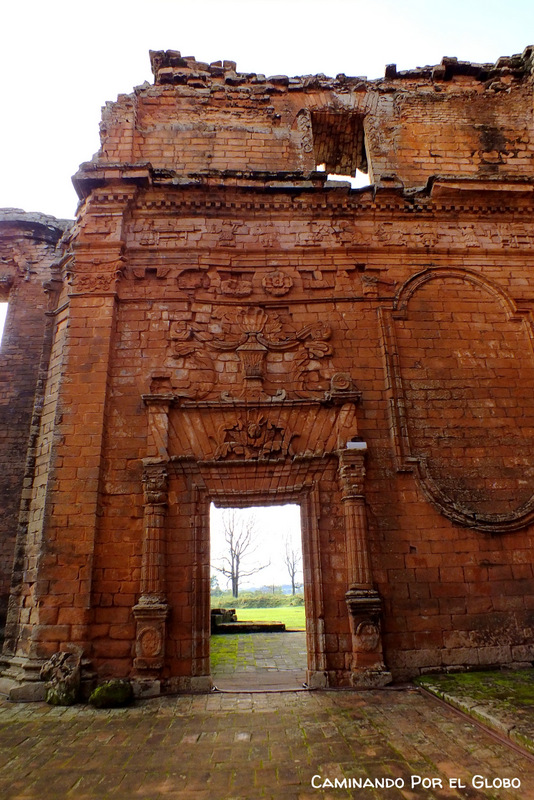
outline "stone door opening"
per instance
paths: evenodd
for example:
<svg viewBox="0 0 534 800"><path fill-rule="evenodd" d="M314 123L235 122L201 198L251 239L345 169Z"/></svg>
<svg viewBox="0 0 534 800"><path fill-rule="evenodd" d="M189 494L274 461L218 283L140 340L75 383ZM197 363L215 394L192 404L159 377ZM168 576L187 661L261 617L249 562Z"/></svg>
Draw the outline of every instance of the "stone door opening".
<svg viewBox="0 0 534 800"><path fill-rule="evenodd" d="M8 303L0 300L0 347L2 343L5 322L7 316Z"/></svg>
<svg viewBox="0 0 534 800"><path fill-rule="evenodd" d="M210 510L211 621L210 660L212 682L219 689L269 690L285 688L298 689L305 685L308 658L306 639L306 612L304 588L300 507L295 504L260 506L240 508L218 508L212 503Z"/></svg>

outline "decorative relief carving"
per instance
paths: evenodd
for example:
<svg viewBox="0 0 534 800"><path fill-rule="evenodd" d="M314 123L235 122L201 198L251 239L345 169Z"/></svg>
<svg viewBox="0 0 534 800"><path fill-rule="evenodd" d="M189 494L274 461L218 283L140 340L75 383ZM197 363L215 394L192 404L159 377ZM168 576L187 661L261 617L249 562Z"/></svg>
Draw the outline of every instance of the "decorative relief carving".
<svg viewBox="0 0 534 800"><path fill-rule="evenodd" d="M328 223L316 222L311 222L308 229L304 232L297 234L297 244L300 246L314 246L328 244L334 244L335 240L332 227Z"/></svg>
<svg viewBox="0 0 534 800"><path fill-rule="evenodd" d="M307 153L313 152L313 136L311 122L310 113L307 109L303 109L298 112L296 122L298 131L301 135L301 140L302 150Z"/></svg>
<svg viewBox="0 0 534 800"><path fill-rule="evenodd" d="M170 246L186 244L191 238L198 228L195 222L172 215L169 217L161 217L156 219L150 218L136 219L132 225L133 235L137 242L143 247L158 247L165 248Z"/></svg>
<svg viewBox="0 0 534 800"><path fill-rule="evenodd" d="M236 247L236 236L238 232L247 233L249 229L241 222L224 221L213 225L211 231L214 233L218 234L218 245L225 247Z"/></svg>
<svg viewBox="0 0 534 800"><path fill-rule="evenodd" d="M236 297L248 297L252 292L253 288L251 279L247 273L231 272L224 272L219 273L220 281L220 289L222 294L224 295Z"/></svg>
<svg viewBox="0 0 534 800"><path fill-rule="evenodd" d="M365 465L365 450L352 450L349 449L340 451L339 471L339 475L343 498L347 499L363 497L364 493L365 479L366 472Z"/></svg>
<svg viewBox="0 0 534 800"><path fill-rule="evenodd" d="M109 292L114 290L119 275L76 275L68 282L74 292Z"/></svg>
<svg viewBox="0 0 534 800"><path fill-rule="evenodd" d="M160 670L164 663L166 626L166 621L169 611L168 606L164 603L156 603L152 605L140 603L133 608L133 614L136 621L136 637L134 667L143 674Z"/></svg>
<svg viewBox="0 0 534 800"><path fill-rule="evenodd" d="M73 292L113 292L116 288L117 282L122 275L125 267L125 258L120 258L107 262L103 262L96 259L92 262L79 261L71 258L66 267L67 281Z"/></svg>
<svg viewBox="0 0 534 800"><path fill-rule="evenodd" d="M168 475L166 469L160 465L149 467L145 467L143 478L143 492L145 505L159 505L167 503L168 480Z"/></svg>
<svg viewBox="0 0 534 800"><path fill-rule="evenodd" d="M156 627L152 626L142 628L138 636L139 655L144 658L153 658L161 655L163 650L162 631Z"/></svg>
<svg viewBox="0 0 534 800"><path fill-rule="evenodd" d="M378 625L370 620L360 622L357 626L354 638L357 649L364 652L374 652L381 644L381 633Z"/></svg>
<svg viewBox="0 0 534 800"><path fill-rule="evenodd" d="M292 385L298 397L305 397L309 389L326 391L328 384L323 381L320 362L332 354L333 349L328 340L331 336L331 328L323 322L311 324L298 331L284 329L280 316L274 312L268 312L258 306L224 308L214 315L208 324L186 320L172 321L170 332L173 359L178 360L178 368L172 382L173 390L180 396L198 400L207 397L214 387L219 373L216 365L217 353L233 354L238 360L241 383L240 398L271 397L262 390L266 379L274 379L269 370L269 356L295 350L295 354L287 363L288 382ZM223 399L232 400L231 395L219 377ZM280 388L274 395L280 399L286 393ZM236 385L236 375L234 371L231 385Z"/></svg>
<svg viewBox="0 0 534 800"><path fill-rule="evenodd" d="M413 220L413 207L410 207L410 220L406 219L403 206L397 208L397 217L394 221L381 223L376 226L370 218L358 218L358 222L347 219L327 219L314 221L306 228L295 229L295 241L304 247L351 245L371 247L377 242L394 247L427 248L494 248L499 245L516 250L534 245L534 234L527 223L518 220L508 223L496 221L492 223L481 222L475 227L472 223L442 222L438 230L434 222L421 219ZM268 249L279 248L280 229L276 224L251 222L246 224L239 220L214 221L206 227L193 219L182 219L172 216L155 219L136 219L128 233L143 247L159 247L162 252L171 247L194 246L206 237L212 246L214 237L220 246L234 248L239 238L246 235L248 244L256 244ZM305 133L307 122L305 113L297 117L297 127ZM443 209L438 202L434 209L439 212ZM451 209L446 206L444 210L447 214Z"/></svg>
<svg viewBox="0 0 534 800"><path fill-rule="evenodd" d="M314 266L305 266L300 268L303 279L303 288L307 290L333 289L335 285L335 275L333 266L327 269L319 269Z"/></svg>
<svg viewBox="0 0 534 800"><path fill-rule="evenodd" d="M357 233L355 229L354 223L342 220L338 222L335 222L332 226L333 235L340 244L345 245L353 244L357 239Z"/></svg>
<svg viewBox="0 0 534 800"><path fill-rule="evenodd" d="M266 224L261 226L252 226L250 232L252 237L256 237L259 243L263 248L272 249L279 247L279 243L278 232L274 225L270 224Z"/></svg>
<svg viewBox="0 0 534 800"><path fill-rule="evenodd" d="M394 290L396 285L395 281L381 277L380 274L381 271L377 269L366 269L361 276L363 292L363 295L369 297L378 297L381 289L383 293L391 294Z"/></svg>
<svg viewBox="0 0 534 800"><path fill-rule="evenodd" d="M286 438L285 429L259 412L252 414L247 414L245 420L237 419L233 422L221 425L218 430L215 455L216 460L234 456L249 459L266 458L272 456L290 454L290 448L291 442L298 434L292 434Z"/></svg>
<svg viewBox="0 0 534 800"><path fill-rule="evenodd" d="M210 279L206 271L202 271L197 269L186 269L181 272L177 279L177 284L180 289L186 292L193 291L197 289L202 289L207 290L210 286Z"/></svg>
<svg viewBox="0 0 534 800"><path fill-rule="evenodd" d="M11 288L14 282L14 278L12 274L5 272L0 274L0 289L7 290Z"/></svg>
<svg viewBox="0 0 534 800"><path fill-rule="evenodd" d="M182 320L171 323L171 336L173 357L178 361L177 370L173 384L173 389L179 396L188 397L199 400L207 396L214 387L216 377L214 364L209 352L200 344L205 342L210 338L198 325Z"/></svg>
<svg viewBox="0 0 534 800"><path fill-rule="evenodd" d="M346 373L335 373L331 378L329 391L325 392L325 400L336 404L337 405L342 405L346 403L358 403L361 398L361 393L357 388L350 374Z"/></svg>
<svg viewBox="0 0 534 800"><path fill-rule="evenodd" d="M262 285L266 293L276 296L283 296L289 292L293 285L293 280L289 274L281 270L276 270L269 273L262 279Z"/></svg>
<svg viewBox="0 0 534 800"><path fill-rule="evenodd" d="M294 361L293 379L297 385L296 394L300 397L306 397L312 382L312 378L315 378L316 388L324 388L321 384L321 372L320 361L333 354L333 348L328 342L332 333L331 329L326 323L318 322L307 326L296 334L296 339L301 343L301 348Z"/></svg>

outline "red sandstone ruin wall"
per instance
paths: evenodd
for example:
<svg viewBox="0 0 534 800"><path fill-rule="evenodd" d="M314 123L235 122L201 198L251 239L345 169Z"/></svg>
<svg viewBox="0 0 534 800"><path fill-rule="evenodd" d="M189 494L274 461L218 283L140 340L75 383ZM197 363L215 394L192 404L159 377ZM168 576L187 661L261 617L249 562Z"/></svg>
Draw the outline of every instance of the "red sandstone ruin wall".
<svg viewBox="0 0 534 800"><path fill-rule="evenodd" d="M446 278L434 299L421 301L423 333L415 340L416 354L400 347L402 377L408 384L413 378L412 404L420 392L419 412L431 413L436 434L423 416L421 429L430 441L448 434L435 421L453 420L448 436L460 434L459 479L472 473L481 484L464 490L464 504L493 485L492 461L508 470L506 494L488 492L496 513L518 507L532 491L525 471L514 472L509 441L470 442L465 414L482 414L478 423L489 436L491 419L506 427L510 412L526 421L530 404L528 340L522 339L529 318L508 321L508 305L529 308L529 256L521 245L523 206L498 222L452 222L444 209L414 229L411 218L404 224L402 212L384 217L381 209L366 207L366 192L356 200L361 212L349 211L344 189L330 198L345 197L343 220L323 211L320 218L258 215L208 217L200 210L176 217L172 210L146 213L160 194L141 194L127 228L128 264L121 284L109 387L102 516L96 545L93 581L95 624L91 634L95 663L108 671L126 675L131 667L132 605L139 590L142 503L140 460L149 448L141 394L149 392L152 376L177 372L175 326L182 321L205 327L221 308L261 304L271 313L282 309L294 328L327 319L332 328L327 373L350 372L362 394L358 430L369 445L366 486L375 577L385 601L385 641L388 664L399 678L432 666L523 661L531 659L532 544L529 529L495 535L452 523L429 502L417 480L396 457L395 439L400 437L391 414L390 368L384 354L388 344L377 310L391 307L400 287L429 270ZM167 574L169 597L173 609L168 652L168 672L186 675L191 668L192 623L198 598L193 593L194 550L190 520L194 515L190 486L177 477L171 483ZM344 670L349 632L345 604L344 537L339 488L331 478L321 489L321 534L329 670ZM264 278L273 271L274 261L293 284L279 300L265 293ZM339 231L362 242L351 255L346 271L331 267L347 257L338 244ZM278 250L256 250L268 225L273 241L309 245ZM178 219L179 245L161 247L169 238L153 240L154 231L167 231L173 219ZM170 452L183 453L189 440L178 415ZM411 314L396 321L399 337L414 335ZM421 374L428 384L432 364L445 384L420 386ZM489 352L495 355L491 381L480 370ZM447 326L461 339L467 365L461 362ZM272 389L288 384L289 374L272 372ZM514 352L514 375L508 374L504 354ZM419 247L422 236L436 244L431 253ZM493 289L473 288L472 275ZM236 295L250 279L245 300ZM226 380L238 382L238 372L231 370ZM186 194L171 197L175 203L187 201ZM214 393L225 387L220 373ZM452 469L446 457L437 464ZM195 384L194 364L188 388ZM326 281L330 300L323 299ZM531 429L521 431L528 442Z"/></svg>
<svg viewBox="0 0 534 800"><path fill-rule="evenodd" d="M293 350L268 352L263 386L268 393L322 393L336 374L348 374L362 394L352 428L368 445L365 490L374 578L384 601L383 635L387 665L399 679L442 666L532 661L532 437L532 188L528 180L532 163L524 121L532 118L531 79L525 59L495 68L388 76L384 81L240 78L233 68L156 64L157 84L106 107L101 154L75 177L84 200L64 267L69 304L60 320L50 384L48 427L42 426L26 556L28 569L13 652L39 659L72 642L81 644L101 675L129 675L134 661L134 606L141 592L143 552L143 460L166 449L150 427L144 395L175 397L168 443L170 456L221 459L221 470L172 462L165 529L167 594L170 608L164 678L206 675L206 532L207 498L241 488L277 502L276 490L304 477L316 485L317 561L307 583L308 599L322 593L326 669L333 683L347 683L352 647L345 595L348 583L346 524L334 445L322 466L296 472L287 449L288 469L264 474L251 457L249 472L236 473L221 434L229 412L218 410L208 422L194 403L241 391L243 376L236 350L207 355L204 343L219 336L211 327L222 310L267 316L272 336L279 317L283 336L296 336ZM348 160L328 149L328 124L333 138L361 144L361 124L366 132L366 155L379 186L356 192L328 187L313 171L319 152L334 167ZM302 454L313 427L304 414L291 417L295 453ZM357 124L339 123L348 108L356 110ZM404 193L403 187L424 186L436 174L444 176L420 191ZM251 169L289 174L238 175ZM364 166L362 149L350 164Z"/></svg>
<svg viewBox="0 0 534 800"><path fill-rule="evenodd" d="M63 233L66 224L41 214L29 214L13 209L0 212L0 299L9 305L0 354L0 619L3 627L11 581L23 486L28 490L31 485L31 462L27 462L30 439L37 434L39 408L34 408L36 392L42 395L50 346L50 326L45 314L50 305L50 294L53 290L51 266L55 258L56 243Z"/></svg>

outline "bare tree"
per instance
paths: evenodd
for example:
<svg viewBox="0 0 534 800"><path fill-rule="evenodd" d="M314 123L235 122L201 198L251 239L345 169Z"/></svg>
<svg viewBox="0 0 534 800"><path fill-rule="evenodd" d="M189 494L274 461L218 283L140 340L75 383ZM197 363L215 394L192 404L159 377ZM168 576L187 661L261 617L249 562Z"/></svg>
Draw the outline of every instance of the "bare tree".
<svg viewBox="0 0 534 800"><path fill-rule="evenodd" d="M290 576L292 588L292 595L295 595L297 583L296 582L296 576L299 570L301 560L301 556L299 550L291 540L289 536L286 536L285 541L285 550L284 561Z"/></svg>
<svg viewBox="0 0 534 800"><path fill-rule="evenodd" d="M221 566L214 565L215 569L223 574L231 583L232 596L237 599L239 592L239 584L241 579L252 575L266 568L269 564L253 566L246 570L243 567L243 561L250 557L257 549L254 542L255 530L255 520L253 516L243 519L233 510L228 510L223 515L223 522L224 536L227 547L227 555L223 556Z"/></svg>

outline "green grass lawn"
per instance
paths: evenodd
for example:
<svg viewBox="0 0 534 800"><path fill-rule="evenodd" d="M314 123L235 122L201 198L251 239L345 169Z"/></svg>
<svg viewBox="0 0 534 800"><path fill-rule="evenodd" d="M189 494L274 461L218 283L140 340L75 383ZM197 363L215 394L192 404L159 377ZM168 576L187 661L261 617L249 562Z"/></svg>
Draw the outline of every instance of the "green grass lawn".
<svg viewBox="0 0 534 800"><path fill-rule="evenodd" d="M282 606L273 608L237 608L236 611L238 621L279 621L285 623L287 629L292 630L305 630L305 611L304 606Z"/></svg>

